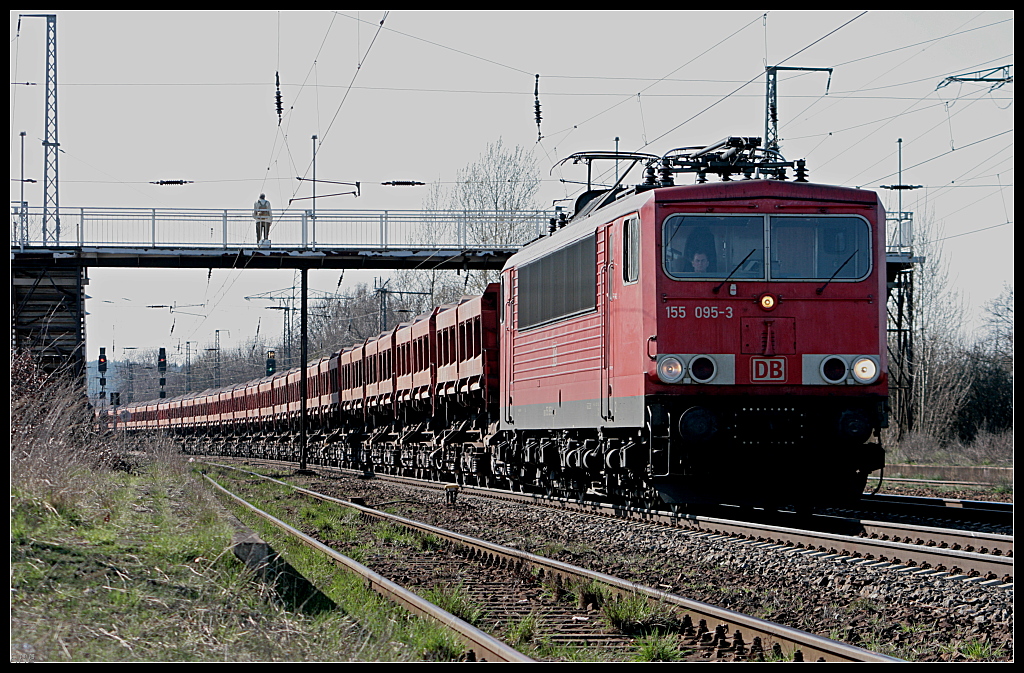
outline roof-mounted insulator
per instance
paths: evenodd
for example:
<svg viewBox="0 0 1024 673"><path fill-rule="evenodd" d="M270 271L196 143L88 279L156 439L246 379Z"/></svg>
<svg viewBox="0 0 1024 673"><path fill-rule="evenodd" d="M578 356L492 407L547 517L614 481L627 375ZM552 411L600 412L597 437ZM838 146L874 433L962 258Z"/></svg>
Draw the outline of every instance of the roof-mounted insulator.
<svg viewBox="0 0 1024 673"><path fill-rule="evenodd" d="M668 157L663 157L661 163L660 172L661 174L660 187L667 187L674 186L674 181L671 161Z"/></svg>
<svg viewBox="0 0 1024 673"><path fill-rule="evenodd" d="M796 167L795 169L796 175L795 182L808 182L807 174L806 163L805 159L800 159L796 161Z"/></svg>
<svg viewBox="0 0 1024 673"><path fill-rule="evenodd" d="M656 186L658 183L656 170L653 163L649 163L646 167L645 172L645 180L644 185L649 186Z"/></svg>

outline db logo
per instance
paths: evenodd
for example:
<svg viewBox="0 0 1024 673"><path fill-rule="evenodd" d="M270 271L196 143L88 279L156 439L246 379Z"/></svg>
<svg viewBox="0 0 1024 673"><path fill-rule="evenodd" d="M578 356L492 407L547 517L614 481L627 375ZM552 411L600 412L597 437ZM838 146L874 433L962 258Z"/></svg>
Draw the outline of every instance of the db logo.
<svg viewBox="0 0 1024 673"><path fill-rule="evenodd" d="M755 382L786 382L786 362L785 358L751 358L751 380Z"/></svg>

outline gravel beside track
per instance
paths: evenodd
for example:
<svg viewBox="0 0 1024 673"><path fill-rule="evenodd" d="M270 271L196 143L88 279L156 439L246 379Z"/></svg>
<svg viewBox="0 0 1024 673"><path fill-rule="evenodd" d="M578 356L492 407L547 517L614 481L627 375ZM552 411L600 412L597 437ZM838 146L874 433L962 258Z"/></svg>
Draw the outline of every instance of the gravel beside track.
<svg viewBox="0 0 1024 673"><path fill-rule="evenodd" d="M886 494L900 495L1000 502L1013 502L1013 490L1003 487L963 486L952 485L946 486L926 486L897 482L884 481L879 493ZM873 490L877 482L869 481L867 491Z"/></svg>
<svg viewBox="0 0 1024 673"><path fill-rule="evenodd" d="M647 524L630 523L460 495L455 506L445 505L443 493L350 477L287 477L288 481L341 498L364 497L366 504L457 531L592 569L901 658L919 661L1008 661L1013 659L1013 592L973 581L954 580L876 567L870 563L801 552L683 532Z"/></svg>

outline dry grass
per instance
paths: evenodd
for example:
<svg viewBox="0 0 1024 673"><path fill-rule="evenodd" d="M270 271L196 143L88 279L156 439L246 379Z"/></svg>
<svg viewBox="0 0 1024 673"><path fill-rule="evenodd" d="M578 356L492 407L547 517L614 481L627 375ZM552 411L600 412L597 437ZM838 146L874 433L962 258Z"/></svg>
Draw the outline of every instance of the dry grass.
<svg viewBox="0 0 1024 673"><path fill-rule="evenodd" d="M1012 467L1013 463L1013 431L997 434L981 432L971 444L965 444L959 441L943 441L925 434L913 433L905 436L898 442L891 442L888 447L888 457L887 462L929 465Z"/></svg>
<svg viewBox="0 0 1024 673"><path fill-rule="evenodd" d="M56 509L72 508L91 492L96 471L104 471L105 459L89 423L89 408L72 382L60 374L47 377L37 370L25 355L12 353L11 360L12 385L11 396L11 490L40 499Z"/></svg>

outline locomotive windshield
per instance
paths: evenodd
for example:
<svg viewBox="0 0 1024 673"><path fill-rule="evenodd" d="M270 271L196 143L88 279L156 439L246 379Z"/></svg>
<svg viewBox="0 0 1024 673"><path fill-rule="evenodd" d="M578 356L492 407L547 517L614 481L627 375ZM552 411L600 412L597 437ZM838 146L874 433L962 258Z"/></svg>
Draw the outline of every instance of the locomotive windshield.
<svg viewBox="0 0 1024 673"><path fill-rule="evenodd" d="M870 272L871 251L870 234L867 222L857 217L770 217L771 260L771 277L778 279L799 279L820 280L861 279Z"/></svg>
<svg viewBox="0 0 1024 673"><path fill-rule="evenodd" d="M708 278L724 278L742 262L741 267L733 274L733 278L753 278L760 279L764 277L763 264L765 244L763 216L720 216L686 215L673 215L665 220L663 234L664 266L670 276L681 279Z"/></svg>
<svg viewBox="0 0 1024 673"><path fill-rule="evenodd" d="M663 265L669 276L680 280L724 278L731 274L732 279L823 280L857 280L867 276L871 266L871 238L868 223L859 217L708 215L677 214L667 217L663 225ZM766 270L764 261L766 256L772 261Z"/></svg>

